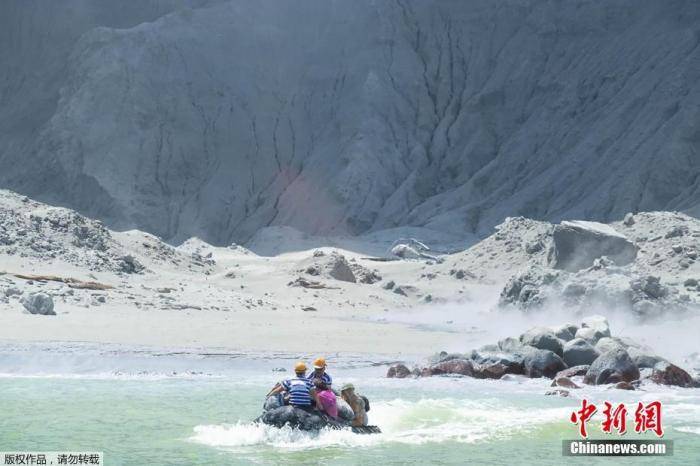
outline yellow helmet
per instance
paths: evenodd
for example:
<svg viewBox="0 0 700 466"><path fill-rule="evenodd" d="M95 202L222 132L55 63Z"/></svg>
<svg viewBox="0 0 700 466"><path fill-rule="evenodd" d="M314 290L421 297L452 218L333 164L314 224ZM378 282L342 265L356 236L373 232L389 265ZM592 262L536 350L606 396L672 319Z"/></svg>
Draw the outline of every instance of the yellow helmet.
<svg viewBox="0 0 700 466"><path fill-rule="evenodd" d="M306 364L304 362L300 361L296 363L294 367L295 372L306 372L307 368Z"/></svg>
<svg viewBox="0 0 700 466"><path fill-rule="evenodd" d="M324 358L320 357L313 362L313 365L316 370L317 369L325 368L326 366L326 362Z"/></svg>

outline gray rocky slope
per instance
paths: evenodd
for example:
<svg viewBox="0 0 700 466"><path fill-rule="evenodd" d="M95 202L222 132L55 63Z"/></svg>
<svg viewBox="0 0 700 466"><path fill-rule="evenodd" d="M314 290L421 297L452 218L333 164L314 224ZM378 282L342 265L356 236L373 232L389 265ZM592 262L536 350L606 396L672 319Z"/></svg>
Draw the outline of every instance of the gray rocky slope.
<svg viewBox="0 0 700 466"><path fill-rule="evenodd" d="M695 1L616 0L612 2L508 0L436 1L241 1L151 0L135 3L98 1L54 2L7 0L0 7L0 185L52 203L70 206L115 228L137 227L174 241L197 235L217 245L246 240L263 226L288 225L313 234L354 234L409 224L454 233L485 233L509 214L555 221L566 217L610 221L632 210L681 210L694 215L700 214L700 4Z"/></svg>

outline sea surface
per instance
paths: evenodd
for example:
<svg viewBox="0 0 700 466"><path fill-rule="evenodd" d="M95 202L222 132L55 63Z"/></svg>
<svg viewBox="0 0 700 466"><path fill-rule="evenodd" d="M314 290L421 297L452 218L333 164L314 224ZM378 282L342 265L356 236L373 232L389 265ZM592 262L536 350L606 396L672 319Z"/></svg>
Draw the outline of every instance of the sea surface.
<svg viewBox="0 0 700 466"><path fill-rule="evenodd" d="M399 380L384 378L389 360L380 356L354 355L326 355L335 384L351 382L371 400L370 423L382 427L382 435L360 435L345 431L302 432L258 425L252 422L260 413L263 397L274 383L290 374L288 370L296 359L311 359L314 355L280 354L241 354L200 350L162 350L82 345L32 345L20 347L0 344L0 451L102 451L107 465L369 464L482 464L487 465L638 464L700 465L700 389L679 389L649 385L632 392L596 387L573 390L569 398L543 395L550 388L548 380L487 381L453 377ZM637 403L658 400L663 402L664 439L674 441L674 456L660 458L563 458L561 440L578 438L577 427L568 419L584 397L602 406L603 401L626 402L632 412ZM621 438L600 432L601 413L589 425L592 438ZM633 433L633 411L624 438L657 438Z"/></svg>

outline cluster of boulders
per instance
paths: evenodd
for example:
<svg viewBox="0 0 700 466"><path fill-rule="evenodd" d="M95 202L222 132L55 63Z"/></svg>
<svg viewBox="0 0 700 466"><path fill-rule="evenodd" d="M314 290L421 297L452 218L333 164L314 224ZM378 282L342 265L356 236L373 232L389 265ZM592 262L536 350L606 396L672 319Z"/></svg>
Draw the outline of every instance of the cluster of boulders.
<svg viewBox="0 0 700 466"><path fill-rule="evenodd" d="M510 218L492 239L497 240L502 230L508 233L511 244L502 246L511 250L519 235L523 237L519 248L527 253L522 255L523 267L508 280L501 293L500 305L529 309L558 304L563 300L570 309L582 311L602 306L631 310L633 314L646 318L659 317L670 311L686 311L700 304L700 289L697 276L687 276L698 270L696 260L699 254L700 222L682 214L667 212L628 214L622 222L610 225L593 222L575 221L548 226ZM531 239L533 229L540 234Z"/></svg>
<svg viewBox="0 0 700 466"><path fill-rule="evenodd" d="M648 348L627 338L612 337L607 319L600 316L593 316L583 320L580 325L566 324L555 327L534 327L516 338L510 337L500 340L497 344L485 345L466 354L442 352L430 358L424 366L411 369L402 364L395 364L388 369L387 377L394 378L419 377L453 374L484 379L499 379L512 375L519 375L531 378L547 377L553 379L553 385L570 389L579 388L579 383L595 385L612 384L621 389L633 389L646 379L661 384L685 387L699 387L700 383L684 370L655 354ZM560 389L556 394L564 394Z"/></svg>

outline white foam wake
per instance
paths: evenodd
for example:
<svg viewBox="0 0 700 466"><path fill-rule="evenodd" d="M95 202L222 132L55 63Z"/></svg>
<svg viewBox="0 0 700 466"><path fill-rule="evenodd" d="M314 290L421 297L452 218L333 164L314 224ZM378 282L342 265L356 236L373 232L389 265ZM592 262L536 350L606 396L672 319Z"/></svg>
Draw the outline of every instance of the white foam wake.
<svg viewBox="0 0 700 466"><path fill-rule="evenodd" d="M425 399L414 401L398 399L392 401L372 403L370 422L379 426L384 433L375 435L358 435L346 430L323 430L319 432L304 432L288 428L277 428L249 423L240 423L229 425L202 425L195 427L192 441L217 448L238 449L256 445L266 445L274 448L296 450L323 448L331 446L342 447L366 446L381 443L420 444L449 442L470 443L505 437L515 432L532 429L550 422L560 422L566 419L570 410L566 408L552 408L525 410L512 407L501 407L497 404L453 399Z"/></svg>

